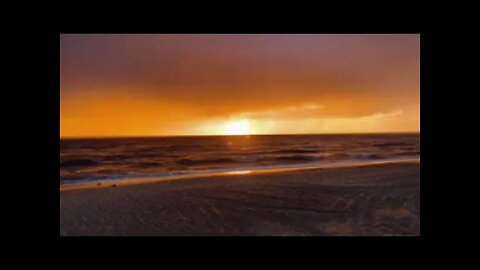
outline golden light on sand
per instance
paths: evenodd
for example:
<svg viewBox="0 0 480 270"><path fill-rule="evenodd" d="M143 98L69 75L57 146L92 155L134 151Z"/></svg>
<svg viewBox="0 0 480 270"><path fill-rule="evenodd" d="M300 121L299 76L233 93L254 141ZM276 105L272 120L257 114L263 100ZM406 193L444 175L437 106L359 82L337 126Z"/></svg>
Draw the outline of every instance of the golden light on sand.
<svg viewBox="0 0 480 270"><path fill-rule="evenodd" d="M224 135L247 135L251 133L251 128L249 120L245 119L243 120L237 120L229 122L225 125L224 131Z"/></svg>

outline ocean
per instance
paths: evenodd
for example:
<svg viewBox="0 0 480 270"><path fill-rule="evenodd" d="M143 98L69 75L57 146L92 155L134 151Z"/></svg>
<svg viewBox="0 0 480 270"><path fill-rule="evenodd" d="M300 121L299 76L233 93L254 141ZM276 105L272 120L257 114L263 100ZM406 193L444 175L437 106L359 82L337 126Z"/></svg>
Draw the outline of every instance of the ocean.
<svg viewBox="0 0 480 270"><path fill-rule="evenodd" d="M219 171L223 172L267 168L275 168L332 164L339 164L355 161L369 162L420 159L420 134L366 134L362 135L261 135L239 136L197 136L141 138L93 139L60 139L60 185L84 182L150 177L168 177L187 174Z"/></svg>

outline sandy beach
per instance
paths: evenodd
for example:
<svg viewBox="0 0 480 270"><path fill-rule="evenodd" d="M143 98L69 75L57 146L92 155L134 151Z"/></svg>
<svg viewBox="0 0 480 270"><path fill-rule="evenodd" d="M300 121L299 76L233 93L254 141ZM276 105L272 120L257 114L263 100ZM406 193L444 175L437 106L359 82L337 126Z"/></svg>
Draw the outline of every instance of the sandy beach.
<svg viewBox="0 0 480 270"><path fill-rule="evenodd" d="M60 192L60 235L85 236L120 236L124 235L137 236L357 236L402 235L414 236L420 234L420 164L384 164L366 167L323 169L263 174L219 176L159 183L64 191Z"/></svg>

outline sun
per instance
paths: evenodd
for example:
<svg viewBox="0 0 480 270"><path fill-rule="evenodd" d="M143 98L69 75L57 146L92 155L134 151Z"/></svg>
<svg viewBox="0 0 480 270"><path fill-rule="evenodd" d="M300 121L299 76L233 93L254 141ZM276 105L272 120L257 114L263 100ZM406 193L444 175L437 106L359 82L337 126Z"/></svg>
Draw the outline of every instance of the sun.
<svg viewBox="0 0 480 270"><path fill-rule="evenodd" d="M250 129L251 129L249 120L246 119L242 120L231 121L226 124L224 130L224 135L247 135L251 133Z"/></svg>

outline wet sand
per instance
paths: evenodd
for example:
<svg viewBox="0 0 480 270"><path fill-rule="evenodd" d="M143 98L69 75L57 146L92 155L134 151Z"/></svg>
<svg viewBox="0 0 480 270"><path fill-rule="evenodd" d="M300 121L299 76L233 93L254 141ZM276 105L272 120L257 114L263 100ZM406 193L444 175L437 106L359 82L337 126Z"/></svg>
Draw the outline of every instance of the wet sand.
<svg viewBox="0 0 480 270"><path fill-rule="evenodd" d="M325 236L420 235L420 164L385 164L367 167L324 169L274 173L268 174L219 176L140 185L121 186L105 188L64 191L60 193L60 235L167 236Z"/></svg>

